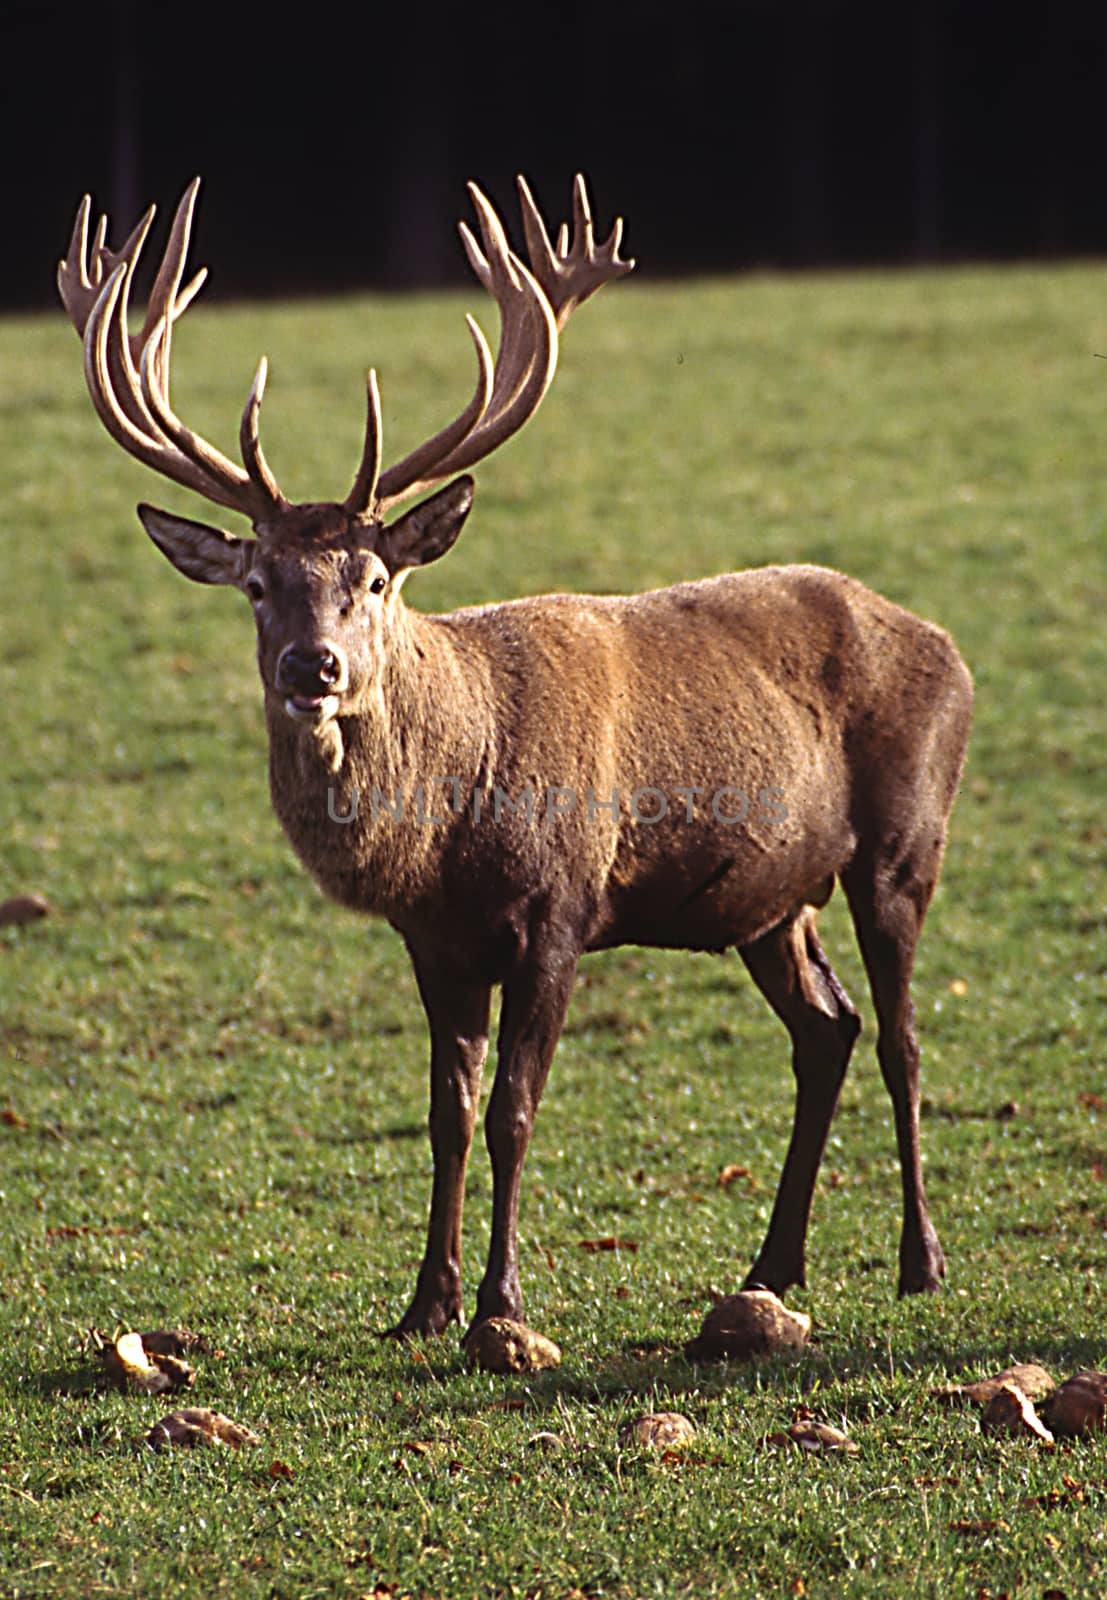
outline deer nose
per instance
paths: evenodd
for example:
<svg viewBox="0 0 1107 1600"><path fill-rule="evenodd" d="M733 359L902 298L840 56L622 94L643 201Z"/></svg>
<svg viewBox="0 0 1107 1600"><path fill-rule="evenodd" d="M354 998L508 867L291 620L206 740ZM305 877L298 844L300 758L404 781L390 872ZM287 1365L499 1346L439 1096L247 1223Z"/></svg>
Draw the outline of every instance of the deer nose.
<svg viewBox="0 0 1107 1600"><path fill-rule="evenodd" d="M280 690L310 695L324 693L342 677L342 665L337 653L328 647L313 649L294 644L285 647L278 660L277 673L277 685Z"/></svg>

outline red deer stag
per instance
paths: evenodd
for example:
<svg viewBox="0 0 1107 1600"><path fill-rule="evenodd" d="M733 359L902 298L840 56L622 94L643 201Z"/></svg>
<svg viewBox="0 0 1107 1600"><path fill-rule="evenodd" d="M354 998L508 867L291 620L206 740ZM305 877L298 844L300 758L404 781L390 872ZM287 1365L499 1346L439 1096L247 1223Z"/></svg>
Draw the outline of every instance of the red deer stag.
<svg viewBox="0 0 1107 1600"><path fill-rule="evenodd" d="M191 580L240 588L254 607L267 723L272 804L297 854L327 893L346 906L385 917L406 941L429 1024L433 1179L425 1257L397 1334L437 1334L462 1314L461 1231L464 1183L488 1042L491 988L502 985L498 1065L485 1119L493 1179L491 1246L473 1320L522 1314L516 1242L522 1166L582 953L629 943L713 951L734 947L790 1035L797 1088L793 1130L768 1233L746 1282L781 1291L804 1280L806 1230L818 1166L860 1021L816 937L816 914L840 879L850 907L879 1019L878 1058L893 1107L905 1202L898 1268L901 1294L936 1289L945 1264L926 1204L919 1148L918 1054L908 987L920 928L937 880L971 720L971 680L948 635L835 571L800 565L734 573L631 596L546 595L430 616L407 609L400 590L409 572L450 550L473 503L472 468L525 424L554 376L559 332L578 303L634 265L619 258L620 226L597 245L584 184L576 180L573 221L553 246L525 184L519 181L528 265L513 252L488 201L471 187L482 243L461 226L470 265L499 308L497 359L470 318L479 374L471 401L440 433L382 472L379 394L370 371L365 447L352 489L342 503L290 504L265 460L257 431L267 363L261 362L241 420L241 468L180 421L169 399L171 331L204 277L181 286L197 183L182 198L140 333L127 334L128 297L152 210L118 253L108 249L103 221L89 249L87 198L59 274L60 294L83 342L85 373L95 408L111 436L142 463L252 522L255 538L241 538L142 504L137 511L152 542ZM454 481L388 523L395 506L450 477Z"/></svg>

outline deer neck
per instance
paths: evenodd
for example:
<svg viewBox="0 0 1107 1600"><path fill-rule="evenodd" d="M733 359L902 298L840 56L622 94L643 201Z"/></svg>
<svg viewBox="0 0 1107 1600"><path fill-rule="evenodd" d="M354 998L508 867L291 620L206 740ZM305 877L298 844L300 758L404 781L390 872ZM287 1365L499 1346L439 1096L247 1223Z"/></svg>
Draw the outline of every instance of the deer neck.
<svg viewBox="0 0 1107 1600"><path fill-rule="evenodd" d="M443 620L402 609L397 614L383 668L354 711L316 728L291 721L271 696L267 698L270 786L274 809L298 855L329 895L356 909L388 912L420 895L424 878L430 885L451 829L442 819L452 798L447 780L457 779L459 792L466 791L485 764L493 745L494 731L486 667Z"/></svg>

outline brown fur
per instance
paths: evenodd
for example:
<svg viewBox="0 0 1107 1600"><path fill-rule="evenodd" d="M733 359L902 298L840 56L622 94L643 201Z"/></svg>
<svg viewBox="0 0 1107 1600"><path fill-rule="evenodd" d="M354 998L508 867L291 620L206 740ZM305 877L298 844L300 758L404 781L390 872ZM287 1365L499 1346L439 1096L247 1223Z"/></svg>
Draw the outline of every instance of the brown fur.
<svg viewBox="0 0 1107 1600"><path fill-rule="evenodd" d="M461 1205L488 1035L491 987L503 985L498 1067L486 1124L494 1175L492 1242L475 1318L521 1313L516 1240L520 1174L537 1106L583 952L629 943L715 950L735 947L792 1037L797 1099L793 1136L768 1236L747 1280L781 1291L804 1278L804 1242L815 1177L859 1021L816 938L814 914L840 880L848 897L877 1007L879 1060L894 1104L906 1202L900 1256L900 1292L935 1289L944 1265L924 1199L918 1140L918 1061L908 987L919 930L937 878L969 729L972 680L947 635L839 573L811 566L756 569L628 597L549 595L428 617L407 609L398 591L408 569L449 549L470 506L471 484L463 478L388 528L355 523L337 506L293 508L247 543L142 507L150 535L188 576L255 589L274 807L298 855L327 893L351 908L386 917L407 941L432 1032L431 1135L436 1167L427 1248L414 1297L396 1331L434 1333L461 1315ZM281 671L290 649L311 661L340 661L339 687L324 716L293 720Z"/></svg>

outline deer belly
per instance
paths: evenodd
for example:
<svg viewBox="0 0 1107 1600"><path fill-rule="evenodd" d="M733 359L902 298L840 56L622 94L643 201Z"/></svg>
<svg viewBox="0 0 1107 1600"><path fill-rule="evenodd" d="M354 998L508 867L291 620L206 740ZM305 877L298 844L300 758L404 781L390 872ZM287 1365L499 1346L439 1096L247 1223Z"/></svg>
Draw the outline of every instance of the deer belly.
<svg viewBox="0 0 1107 1600"><path fill-rule="evenodd" d="M836 875L852 854L853 840L844 834L821 842L813 849L810 841L778 844L776 848L750 847L736 840L730 848L720 845L679 863L659 863L620 881L613 875L590 949L632 944L714 951L747 945L806 905L822 906L830 896Z"/></svg>

